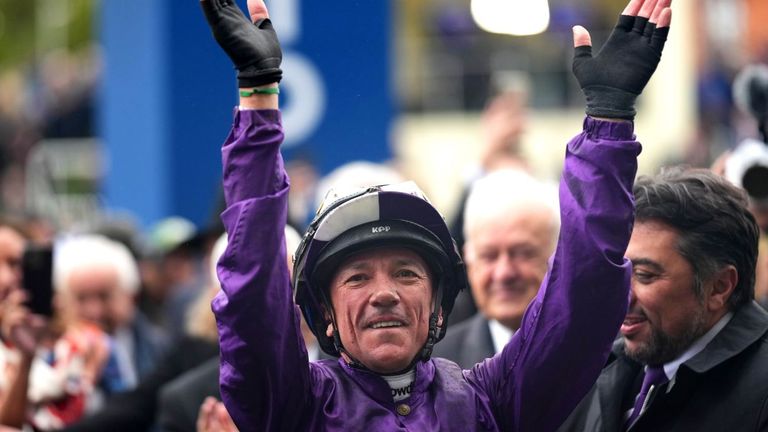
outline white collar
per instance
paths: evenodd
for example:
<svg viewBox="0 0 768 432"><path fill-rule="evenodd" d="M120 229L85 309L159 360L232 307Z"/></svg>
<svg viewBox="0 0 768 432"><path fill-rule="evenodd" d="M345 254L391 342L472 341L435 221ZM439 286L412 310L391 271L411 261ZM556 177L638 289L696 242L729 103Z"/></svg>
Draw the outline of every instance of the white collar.
<svg viewBox="0 0 768 432"><path fill-rule="evenodd" d="M386 381L390 388L393 399L396 402L408 398L412 390L412 386L415 378L415 369L412 369L404 374L396 375L382 375L382 378Z"/></svg>
<svg viewBox="0 0 768 432"><path fill-rule="evenodd" d="M501 352L509 341L510 341L514 333L514 331L505 326L496 320L488 320L488 323L494 347L494 352L497 353Z"/></svg>
<svg viewBox="0 0 768 432"><path fill-rule="evenodd" d="M310 341L312 342L306 343L306 347L308 355L308 359L310 362L320 360L320 348L319 343L315 341Z"/></svg>
<svg viewBox="0 0 768 432"><path fill-rule="evenodd" d="M670 379L670 383L668 387L668 391L670 390L674 383L677 371L682 364L692 358L703 350L728 323L733 318L733 312L728 312L707 332L691 344L689 348L685 352L675 359L669 362L664 364L663 368L666 376Z"/></svg>

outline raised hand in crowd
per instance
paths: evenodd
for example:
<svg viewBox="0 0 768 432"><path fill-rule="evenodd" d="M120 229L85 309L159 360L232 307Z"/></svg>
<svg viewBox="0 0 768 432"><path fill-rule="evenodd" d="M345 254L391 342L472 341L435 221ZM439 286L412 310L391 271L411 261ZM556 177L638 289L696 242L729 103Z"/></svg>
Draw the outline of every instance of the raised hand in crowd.
<svg viewBox="0 0 768 432"><path fill-rule="evenodd" d="M28 401L27 396L30 380L30 374L35 354L46 331L47 319L41 316L32 314L24 304L28 296L26 292L19 288L14 288L1 303L2 313L2 320L0 324L0 332L4 341L14 347L20 355L17 362L7 362L4 374L9 384L0 397L0 423L9 426L21 427L25 423L28 410Z"/></svg>
<svg viewBox="0 0 768 432"><path fill-rule="evenodd" d="M212 397L208 397L203 403L200 408L197 423L197 432L238 432L238 430L228 413L223 403Z"/></svg>

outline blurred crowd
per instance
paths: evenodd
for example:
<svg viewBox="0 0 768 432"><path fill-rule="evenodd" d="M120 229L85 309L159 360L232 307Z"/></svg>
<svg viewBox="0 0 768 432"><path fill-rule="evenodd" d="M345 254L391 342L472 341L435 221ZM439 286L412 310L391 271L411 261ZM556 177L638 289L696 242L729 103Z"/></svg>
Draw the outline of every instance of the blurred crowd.
<svg viewBox="0 0 768 432"><path fill-rule="evenodd" d="M202 228L179 216L171 216L142 231L123 220L101 217L97 223L64 226L60 221L28 212L23 192L27 157L40 139L93 136L94 89L99 75L98 56L91 52L78 54L51 53L31 75L11 70L0 75L0 383L0 424L15 429L85 431L214 430L228 428L226 413L208 397L218 398L218 334L210 303L220 286L214 270L227 239L218 220ZM541 179L533 172L520 147L528 122L528 89L515 86L497 88L481 115L480 157L468 176L455 209L450 209L452 231L467 264L471 291L460 294L451 318L452 329L434 352L467 368L499 352L519 326L528 303L536 296L559 232L555 179ZM737 111L731 85L735 74L713 60L698 87L702 137L685 156L685 162L727 176L728 161L741 139L749 136L765 144L754 115ZM396 163L351 162L322 177L306 161L288 161L286 168L292 180L288 225L302 233L326 191L399 182L405 180ZM768 199L752 194L750 207L761 228L761 251L757 265L755 300L768 308ZM308 330L303 333L311 360L323 357ZM288 262L300 241L299 234L288 233ZM50 285L32 276L48 266ZM514 296L502 291L499 287L514 287Z"/></svg>
<svg viewBox="0 0 768 432"><path fill-rule="evenodd" d="M168 217L142 233L120 220L105 220L95 226L62 228L53 220L23 217L8 207L0 221L0 415L0 424L42 430L210 430L222 408L208 397L218 397L218 358L217 329L209 303L219 288L214 266L226 243L220 223L201 229L182 217ZM555 183L534 178L518 145L527 127L526 93L518 88L504 90L490 100L482 117L483 134L478 140L483 149L481 162L469 176L451 227L465 257L472 291L461 294L451 317L452 328L447 338L436 347L435 355L452 359L466 369L499 351L519 325L527 304L533 299L547 269L547 258L552 253L559 228ZM393 166L356 160L337 169L321 179L303 163L287 164L294 179L289 223L300 232L305 228L309 210L323 199L323 191L398 182L404 178ZM32 296L43 295L40 281L24 272L35 271L32 251L50 251L50 309L30 312ZM767 263L764 252L758 265L757 300L768 305ZM763 203L753 199L753 207L763 230L768 229ZM309 331L303 332L312 358L322 357ZM290 227L288 260L301 238ZM16 138L23 139L23 120L16 118ZM208 419L205 426L197 422L201 406ZM724 174L724 159L712 169ZM516 289L516 295L504 295L504 286Z"/></svg>
<svg viewBox="0 0 768 432"><path fill-rule="evenodd" d="M49 139L93 137L96 133L94 108L96 88L100 74L99 56L94 47L73 53L65 50L54 51L46 55L39 61L22 68L9 68L0 73L0 180L0 206L4 211L17 212L26 210L25 191L26 169L30 153L41 140Z"/></svg>

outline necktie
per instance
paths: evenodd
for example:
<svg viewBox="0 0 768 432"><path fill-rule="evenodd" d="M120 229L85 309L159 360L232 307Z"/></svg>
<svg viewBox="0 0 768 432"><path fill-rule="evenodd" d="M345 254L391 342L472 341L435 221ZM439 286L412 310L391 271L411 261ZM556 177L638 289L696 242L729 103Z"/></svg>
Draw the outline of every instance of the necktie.
<svg viewBox="0 0 768 432"><path fill-rule="evenodd" d="M625 430L631 426L641 414L652 387L655 388L668 382L668 379L665 374L663 367L654 367L648 366L646 369L642 384L641 389L636 398L634 408L630 416L625 423Z"/></svg>

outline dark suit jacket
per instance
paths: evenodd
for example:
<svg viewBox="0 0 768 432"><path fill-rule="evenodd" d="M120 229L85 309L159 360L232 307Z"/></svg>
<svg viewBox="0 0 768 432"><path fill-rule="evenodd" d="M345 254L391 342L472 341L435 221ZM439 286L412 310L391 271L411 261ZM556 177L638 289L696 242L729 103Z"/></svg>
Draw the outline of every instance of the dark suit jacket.
<svg viewBox="0 0 768 432"><path fill-rule="evenodd" d="M161 431L192 432L196 431L196 422L200 407L206 397L213 396L220 400L219 381L219 357L209 360L167 384L160 390L158 423Z"/></svg>
<svg viewBox="0 0 768 432"><path fill-rule="evenodd" d="M701 352L682 364L678 370L672 386L666 385L651 394L646 410L628 432L652 431L657 432L688 431L738 432L768 431L768 313L753 302L740 308L726 326ZM623 352L623 342L620 338L615 345L608 362L593 388L558 431L613 432L622 430L622 402L642 371L642 366L627 358Z"/></svg>
<svg viewBox="0 0 768 432"><path fill-rule="evenodd" d="M495 351L488 321L482 314L476 313L473 317L454 326L449 326L446 335L443 340L436 344L433 353L433 357L442 357L454 361L463 369L470 369L476 364L495 355Z"/></svg>
<svg viewBox="0 0 768 432"><path fill-rule="evenodd" d="M152 371L165 353L169 346L169 338L164 332L152 324L149 320L142 312L137 309L133 320L130 325L130 329L133 340L133 359L135 368L140 379Z"/></svg>

